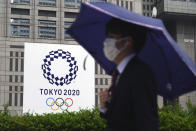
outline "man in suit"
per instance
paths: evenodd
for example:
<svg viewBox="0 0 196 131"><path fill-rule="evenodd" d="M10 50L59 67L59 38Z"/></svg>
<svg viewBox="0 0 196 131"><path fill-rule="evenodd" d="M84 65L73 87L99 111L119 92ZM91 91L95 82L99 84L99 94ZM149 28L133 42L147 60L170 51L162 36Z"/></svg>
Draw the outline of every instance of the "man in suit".
<svg viewBox="0 0 196 131"><path fill-rule="evenodd" d="M158 121L157 100L157 86L155 78L152 71L148 65L141 60L139 58L137 55L140 51L144 45L147 32L149 32L145 28L133 25L127 22L122 21L118 19L112 18L106 25L106 34L107 38L104 42L104 53L107 59L114 62L116 65L116 70L113 76L113 81L111 86L109 90L99 92L100 104L100 113L101 117L107 119L107 130L110 131L159 131Z"/></svg>

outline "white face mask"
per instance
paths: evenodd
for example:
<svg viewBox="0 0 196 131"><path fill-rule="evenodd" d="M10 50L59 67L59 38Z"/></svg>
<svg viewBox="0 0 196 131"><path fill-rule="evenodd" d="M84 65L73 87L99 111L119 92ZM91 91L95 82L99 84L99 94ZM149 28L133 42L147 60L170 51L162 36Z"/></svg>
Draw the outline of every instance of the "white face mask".
<svg viewBox="0 0 196 131"><path fill-rule="evenodd" d="M124 48L118 49L116 47L116 42L119 41L126 39L124 38L118 40L111 38L106 38L104 42L104 54L108 60L113 61Z"/></svg>

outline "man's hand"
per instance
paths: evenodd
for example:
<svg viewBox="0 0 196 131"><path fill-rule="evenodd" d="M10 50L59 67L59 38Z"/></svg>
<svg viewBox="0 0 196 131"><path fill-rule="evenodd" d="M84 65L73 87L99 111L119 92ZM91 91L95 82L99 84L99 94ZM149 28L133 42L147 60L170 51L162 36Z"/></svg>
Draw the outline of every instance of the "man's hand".
<svg viewBox="0 0 196 131"><path fill-rule="evenodd" d="M102 91L99 93L100 105L102 109L103 109L107 108L105 106L106 101L108 101L110 96L108 92L108 90L104 90L106 91Z"/></svg>

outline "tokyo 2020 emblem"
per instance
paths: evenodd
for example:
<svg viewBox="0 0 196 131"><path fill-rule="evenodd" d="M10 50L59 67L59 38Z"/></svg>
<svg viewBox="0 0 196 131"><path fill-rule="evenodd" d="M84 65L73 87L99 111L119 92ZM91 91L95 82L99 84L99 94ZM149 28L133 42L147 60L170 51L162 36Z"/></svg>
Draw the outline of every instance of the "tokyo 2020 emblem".
<svg viewBox="0 0 196 131"><path fill-rule="evenodd" d="M74 57L71 57L71 53L67 51L66 52L61 49L57 49L59 50L49 52L49 55L46 55L45 59L43 59L43 63L44 62L41 66L41 70L42 68L44 78L46 78L49 82L50 84L54 84L58 86L63 86L65 84L67 85L71 83L71 81L75 79L77 77L77 73L78 69L77 62ZM52 73L50 67L53 62L55 62L56 59L61 59L65 60L68 64L69 68L68 70L69 72L63 76L58 76Z"/></svg>

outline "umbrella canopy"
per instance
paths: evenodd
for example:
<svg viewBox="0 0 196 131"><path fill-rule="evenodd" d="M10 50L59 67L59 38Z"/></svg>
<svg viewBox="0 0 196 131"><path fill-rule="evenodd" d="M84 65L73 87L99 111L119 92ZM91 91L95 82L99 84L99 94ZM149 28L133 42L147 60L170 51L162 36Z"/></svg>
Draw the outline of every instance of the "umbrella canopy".
<svg viewBox="0 0 196 131"><path fill-rule="evenodd" d="M183 94L191 91L196 90L196 68L193 62L190 58L178 45L172 38L167 31L163 24L161 20L147 17L134 13L116 5L110 3L102 2L86 2L81 5L81 9L75 21L72 25L67 32L82 46L86 49L105 70L109 74L111 74L115 67L115 64L106 59L103 52L103 42L106 37L105 32L105 24L112 18L117 18L135 25L144 27L150 30L147 35L146 43L141 51L138 56L150 66L154 73L156 77L158 85L158 94L164 97L169 99L173 99Z"/></svg>

